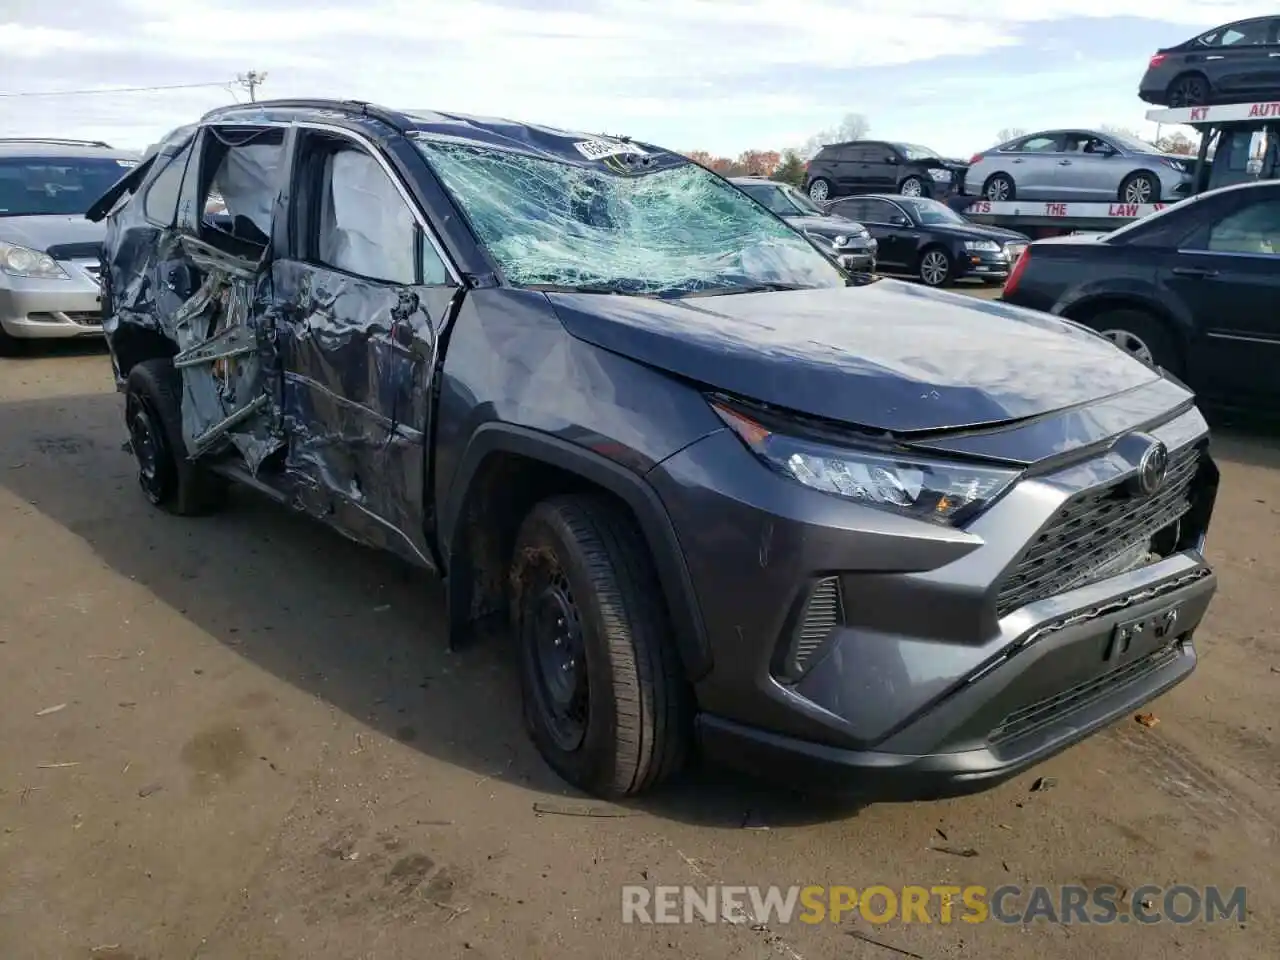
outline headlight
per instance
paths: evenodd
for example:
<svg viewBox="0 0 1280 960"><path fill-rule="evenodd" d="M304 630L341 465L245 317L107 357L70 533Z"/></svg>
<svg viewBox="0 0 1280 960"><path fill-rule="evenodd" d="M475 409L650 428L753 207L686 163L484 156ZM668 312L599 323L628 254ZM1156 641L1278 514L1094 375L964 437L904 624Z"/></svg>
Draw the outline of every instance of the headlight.
<svg viewBox="0 0 1280 960"><path fill-rule="evenodd" d="M952 180L952 173L946 169L934 168L929 170L930 176L936 181L946 182Z"/></svg>
<svg viewBox="0 0 1280 960"><path fill-rule="evenodd" d="M974 251L999 252L1000 246L996 242L988 240L978 240L976 241L965 241L964 245L966 250Z"/></svg>
<svg viewBox="0 0 1280 960"><path fill-rule="evenodd" d="M848 245L849 241L849 237L842 235L838 235L834 237L833 242L834 246L841 247Z"/></svg>
<svg viewBox="0 0 1280 960"><path fill-rule="evenodd" d="M53 279L69 279L69 276L58 263L46 253L2 241L0 241L0 271L10 276L21 277Z"/></svg>
<svg viewBox="0 0 1280 960"><path fill-rule="evenodd" d="M910 517L953 526L981 511L1014 482L1018 474L1014 470L900 455L889 451L862 450L777 433L721 400L711 401L716 413L765 464L787 477L812 489Z"/></svg>
<svg viewBox="0 0 1280 960"><path fill-rule="evenodd" d="M1184 161L1167 158L1162 158L1164 163L1171 168L1179 172L1187 172L1188 168L1187 164Z"/></svg>

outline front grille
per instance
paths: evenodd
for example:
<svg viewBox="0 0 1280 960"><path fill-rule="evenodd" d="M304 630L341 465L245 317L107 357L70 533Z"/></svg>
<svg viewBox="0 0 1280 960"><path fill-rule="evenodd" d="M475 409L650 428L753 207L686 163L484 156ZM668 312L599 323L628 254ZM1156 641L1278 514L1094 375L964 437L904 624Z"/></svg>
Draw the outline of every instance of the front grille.
<svg viewBox="0 0 1280 960"><path fill-rule="evenodd" d="M1173 662L1179 655L1177 645L1173 644L1156 651L1141 659L1084 682L1008 714L988 736L988 741L993 744L1011 740L1053 723L1110 695Z"/></svg>
<svg viewBox="0 0 1280 960"><path fill-rule="evenodd" d="M45 249L49 256L56 260L98 260L102 247L101 242L75 242L50 245Z"/></svg>
<svg viewBox="0 0 1280 960"><path fill-rule="evenodd" d="M786 679L797 679L804 673L814 656L819 651L834 629L843 621L844 614L839 579L834 577L826 577L816 582L807 600L793 632L786 662L782 667Z"/></svg>
<svg viewBox="0 0 1280 960"><path fill-rule="evenodd" d="M1200 448L1190 447L1172 454L1164 485L1154 495L1144 498L1131 492L1126 482L1082 493L1067 502L1027 549L998 592L996 604L997 615L1001 617L1025 605L1055 595L1108 575L1107 563L1149 542L1154 534L1177 521L1190 509L1191 486L1200 462Z"/></svg>

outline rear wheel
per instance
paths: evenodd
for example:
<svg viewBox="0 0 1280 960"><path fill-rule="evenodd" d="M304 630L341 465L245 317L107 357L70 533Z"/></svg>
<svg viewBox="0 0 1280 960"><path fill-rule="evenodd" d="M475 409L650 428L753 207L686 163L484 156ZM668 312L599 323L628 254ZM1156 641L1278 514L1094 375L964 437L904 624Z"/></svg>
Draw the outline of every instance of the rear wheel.
<svg viewBox="0 0 1280 960"><path fill-rule="evenodd" d="M994 202L1003 202L1015 200L1016 195L1016 185L1010 177L1002 173L998 173L988 178L983 187L983 196L988 200Z"/></svg>
<svg viewBox="0 0 1280 960"><path fill-rule="evenodd" d="M569 783L600 797L619 797L639 793L662 781L681 766L688 747L689 700L661 593L644 539L627 514L607 501L587 496L564 496L539 503L523 522L516 545L511 580L525 719L531 737L548 764Z"/></svg>
<svg viewBox="0 0 1280 960"><path fill-rule="evenodd" d="M1097 331L1131 356L1151 366L1163 368L1180 378L1183 374L1181 358L1175 342L1165 324L1155 316L1139 310L1121 309L1101 313L1085 321L1086 325Z"/></svg>
<svg viewBox="0 0 1280 960"><path fill-rule="evenodd" d="M820 203L824 202L829 199L833 194L832 184L824 178L818 177L813 180L809 185L807 191L810 198L814 201Z"/></svg>
<svg viewBox="0 0 1280 960"><path fill-rule="evenodd" d="M202 466L187 459L181 427L180 378L169 359L152 359L137 364L130 370L126 387L126 421L138 471L139 484L147 498L158 507L178 515L198 515L216 510L225 500L227 485L225 480L210 473Z"/></svg>
<svg viewBox="0 0 1280 960"><path fill-rule="evenodd" d="M1207 104L1211 95L1211 88L1207 78L1199 74L1192 73L1179 76L1173 80L1168 88L1166 98L1169 106L1174 108L1198 106Z"/></svg>

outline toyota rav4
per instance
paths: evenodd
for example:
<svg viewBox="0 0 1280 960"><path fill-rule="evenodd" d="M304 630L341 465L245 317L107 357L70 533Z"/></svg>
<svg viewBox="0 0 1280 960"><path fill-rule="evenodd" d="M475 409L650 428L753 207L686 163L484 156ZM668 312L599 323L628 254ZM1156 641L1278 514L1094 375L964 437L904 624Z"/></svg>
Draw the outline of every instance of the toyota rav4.
<svg viewBox="0 0 1280 960"><path fill-rule="evenodd" d="M487 634L495 621L514 634L527 728L546 761L568 781L603 797L638 793L677 770L692 748L779 781L919 797L976 790L1047 758L1182 681L1196 664L1192 638L1216 585L1201 552L1218 484L1205 423L1187 388L1080 326L1047 315L843 271L804 236L718 175L652 144L444 113L397 112L355 102L279 101L221 108L172 136L101 198L89 217L108 220L103 266L105 327L142 490L157 506L182 515L216 508L236 481L445 577L451 643Z"/></svg>

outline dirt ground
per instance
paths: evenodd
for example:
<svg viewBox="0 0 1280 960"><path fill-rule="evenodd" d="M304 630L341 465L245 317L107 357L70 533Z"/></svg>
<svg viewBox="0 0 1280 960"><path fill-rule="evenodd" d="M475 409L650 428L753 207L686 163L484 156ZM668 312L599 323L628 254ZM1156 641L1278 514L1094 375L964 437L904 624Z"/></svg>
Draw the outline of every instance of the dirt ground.
<svg viewBox="0 0 1280 960"><path fill-rule="evenodd" d="M500 643L446 652L438 588L429 580L246 493L219 517L184 521L154 512L138 492L103 351L64 345L0 364L0 956L7 960L159 960L688 957L887 960L961 958L1130 960L1172 956L1275 959L1280 938L1276 893L1280 766L1275 704L1280 675L1280 441L1273 430L1223 431L1216 442L1224 482L1209 548L1222 585L1198 641L1202 662L1192 678L1155 703L1156 727L1126 720L1015 781L980 796L937 803L840 808L701 769L651 799L595 817L547 771L519 728L516 683ZM796 885L1085 884L1247 886L1248 922L1178 925L951 924L623 925L622 885L713 883ZM1036 777L1055 778L1052 790L1031 791Z"/></svg>

